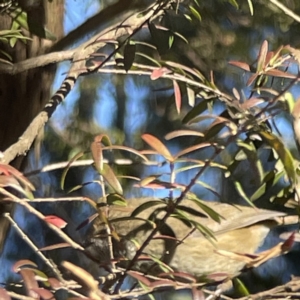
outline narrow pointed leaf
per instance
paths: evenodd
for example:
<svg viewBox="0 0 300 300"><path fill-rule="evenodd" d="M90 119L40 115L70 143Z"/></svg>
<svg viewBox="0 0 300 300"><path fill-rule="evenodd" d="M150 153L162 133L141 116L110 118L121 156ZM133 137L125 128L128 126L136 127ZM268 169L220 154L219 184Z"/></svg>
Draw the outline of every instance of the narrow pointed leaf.
<svg viewBox="0 0 300 300"><path fill-rule="evenodd" d="M261 46L258 56L257 67L257 73L258 73L262 72L265 66L266 57L268 52L268 41L266 40L265 39Z"/></svg>
<svg viewBox="0 0 300 300"><path fill-rule="evenodd" d="M121 185L113 171L108 164L103 164L103 168L100 173L103 177L108 185L117 193L119 194L123 194L123 190Z"/></svg>
<svg viewBox="0 0 300 300"><path fill-rule="evenodd" d="M148 134L143 134L142 137L143 140L152 148L159 154L163 156L166 160L171 161L175 160L165 145L158 139L152 135Z"/></svg>

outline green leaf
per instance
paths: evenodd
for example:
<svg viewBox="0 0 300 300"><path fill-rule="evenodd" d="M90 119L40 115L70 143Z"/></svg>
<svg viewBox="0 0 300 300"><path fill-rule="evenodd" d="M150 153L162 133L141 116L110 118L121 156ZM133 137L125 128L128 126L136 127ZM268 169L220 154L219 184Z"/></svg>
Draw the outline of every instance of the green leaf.
<svg viewBox="0 0 300 300"><path fill-rule="evenodd" d="M131 213L131 217L135 217L136 216L145 210L154 206L161 205L167 206L167 203L165 201L159 200L148 201L143 203L139 206Z"/></svg>
<svg viewBox="0 0 300 300"><path fill-rule="evenodd" d="M219 194L215 188L202 181L199 180L195 182L197 183L195 184L199 184L208 190L220 199L221 199L221 195Z"/></svg>
<svg viewBox="0 0 300 300"><path fill-rule="evenodd" d="M235 1L237 0L228 0L229 3L237 9L239 8L239 6L237 2Z"/></svg>
<svg viewBox="0 0 300 300"><path fill-rule="evenodd" d="M253 16L254 13L253 4L251 0L247 0L248 2L248 4L251 16Z"/></svg>
<svg viewBox="0 0 300 300"><path fill-rule="evenodd" d="M174 35L170 35L169 38L169 50L172 46L174 41Z"/></svg>
<svg viewBox="0 0 300 300"><path fill-rule="evenodd" d="M123 190L121 185L116 176L111 168L108 164L103 164L103 168L104 169L100 170L100 174L102 175L106 182L115 192L119 194L123 194Z"/></svg>
<svg viewBox="0 0 300 300"><path fill-rule="evenodd" d="M234 181L234 184L236 189L238 193L249 205L254 206L250 199L246 194L240 182L236 181Z"/></svg>
<svg viewBox="0 0 300 300"><path fill-rule="evenodd" d="M264 195L267 190L276 185L281 178L285 175L284 172L285 171L277 172L272 170L272 171L268 173L265 177L264 182L252 195L250 198L251 202L253 202L260 198L260 197Z"/></svg>
<svg viewBox="0 0 300 300"><path fill-rule="evenodd" d="M66 176L70 168L72 163L77 160L85 154L82 152L80 152L78 153L69 161L67 166L66 167L63 171L63 173L61 177L60 186L63 191L64 189L64 185Z"/></svg>
<svg viewBox="0 0 300 300"><path fill-rule="evenodd" d="M155 65L159 67L163 66L156 60L150 56L140 52L136 52L136 55L138 55L145 58L149 61L153 63Z"/></svg>
<svg viewBox="0 0 300 300"><path fill-rule="evenodd" d="M233 283L235 291L238 293L239 297L243 297L251 295L250 294L248 290L241 280L237 278L233 278Z"/></svg>
<svg viewBox="0 0 300 300"><path fill-rule="evenodd" d="M191 12L194 17L195 17L201 22L202 19L200 14L194 7L190 5L189 7Z"/></svg>
<svg viewBox="0 0 300 300"><path fill-rule="evenodd" d="M192 201L200 207L210 218L219 223L220 223L221 219L225 219L220 214L215 211L205 204L205 203L194 196L189 195L188 200Z"/></svg>
<svg viewBox="0 0 300 300"><path fill-rule="evenodd" d="M296 183L296 173L294 165L294 161L293 157L290 152L285 146L281 140L277 136L272 133L265 131L260 131L260 135L265 142L274 150L275 150L283 164L283 165L288 176L292 183Z"/></svg>

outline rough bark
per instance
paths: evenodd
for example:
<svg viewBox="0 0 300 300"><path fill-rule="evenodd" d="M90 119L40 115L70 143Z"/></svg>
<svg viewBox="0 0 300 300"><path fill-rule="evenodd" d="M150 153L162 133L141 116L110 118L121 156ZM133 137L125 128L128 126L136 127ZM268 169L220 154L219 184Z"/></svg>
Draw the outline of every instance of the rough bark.
<svg viewBox="0 0 300 300"><path fill-rule="evenodd" d="M15 142L27 127L31 121L49 99L50 95L50 88L54 77L55 69L55 65L34 69L15 75L1 74L0 79L0 151L4 150L14 142ZM38 6L26 7L28 17L32 21L34 21L40 25L44 23L47 29L59 39L63 36L64 1L60 0L55 0L51 1L43 0ZM8 52L12 56L13 62L17 62L46 53L51 46L53 42L31 35L32 41L25 43L18 41L15 47L11 48L7 45L1 45L1 48ZM0 250L1 251L8 228L7 220L0 216ZM0 30L9 29L11 25L11 18L7 15L0 15ZM20 158L14 161L13 164L16 168L21 169L21 162L24 166L24 160ZM0 206L0 215L6 210L10 210L10 206L4 205L3 202Z"/></svg>

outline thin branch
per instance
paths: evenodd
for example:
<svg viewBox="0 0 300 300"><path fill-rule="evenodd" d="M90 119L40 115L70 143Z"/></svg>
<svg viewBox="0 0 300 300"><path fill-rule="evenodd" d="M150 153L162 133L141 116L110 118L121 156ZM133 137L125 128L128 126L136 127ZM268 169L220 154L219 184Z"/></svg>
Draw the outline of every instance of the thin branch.
<svg viewBox="0 0 300 300"><path fill-rule="evenodd" d="M41 55L37 57L30 58L20 62L12 64L6 63L8 64L1 63L0 66L0 74L2 73L6 73L12 75L14 75L34 68L41 67L54 63L57 63L63 61L72 59L74 55L75 51L76 50L69 50L65 51L55 52L52 53Z"/></svg>
<svg viewBox="0 0 300 300"><path fill-rule="evenodd" d="M2 153L0 161L7 163L9 163L16 157L27 153L36 137L40 131L45 125L58 105L63 101L74 86L79 76L90 74L91 72L95 72L110 60L119 48L124 45L125 41L120 44L118 48L113 51L101 64L102 65L95 66L91 69L87 69L86 64L86 60L90 58L92 54L106 45L107 41L114 40L122 36L129 35L129 38L135 34L149 21L157 18L162 14L164 9L175 0L169 0L162 4L153 3L146 10L143 15L139 13L134 14L124 21L112 26L93 37L86 42L82 44L74 50L74 54L72 60L73 63L68 73L59 90L54 94L46 105L43 111L38 114L31 123L26 130L21 136L17 142L12 145Z"/></svg>
<svg viewBox="0 0 300 300"><path fill-rule="evenodd" d="M17 203L25 207L28 211L36 216L40 219L44 221L45 217L45 216L33 207L26 201L22 201L17 197L4 189L5 188L0 188L0 193L8 197L9 197L10 201L13 202ZM58 234L58 236L62 238L65 242L69 243L72 248L84 251L84 249L82 246L75 242L65 233L58 227L50 223L46 222L45 222L50 229L51 229Z"/></svg>
<svg viewBox="0 0 300 300"><path fill-rule="evenodd" d="M61 281L63 281L63 278L59 272L57 272L56 268L51 262L39 249L29 238L18 225L11 217L12 216L8 213L5 213L4 216L5 217L8 219L11 224L16 230L21 237L29 246L42 260L45 264L49 266L51 270L55 273L56 277Z"/></svg>
<svg viewBox="0 0 300 300"><path fill-rule="evenodd" d="M296 14L291 10L284 5L280 2L277 0L269 0L270 2L281 10L287 15L292 18L299 23L300 23L300 16Z"/></svg>

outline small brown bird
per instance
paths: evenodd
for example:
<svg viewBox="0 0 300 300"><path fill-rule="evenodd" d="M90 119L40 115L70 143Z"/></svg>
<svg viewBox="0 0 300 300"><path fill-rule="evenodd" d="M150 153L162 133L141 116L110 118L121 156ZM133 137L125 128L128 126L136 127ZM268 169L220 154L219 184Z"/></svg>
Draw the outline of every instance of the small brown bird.
<svg viewBox="0 0 300 300"><path fill-rule="evenodd" d="M244 206L185 199L180 204L174 211L174 205L163 200L148 198L128 199L128 207L112 206L108 209L107 216L112 232L117 234L120 238L119 242L113 238L113 253L115 259L123 258L132 259L140 245L142 245L153 229L153 224L159 227L159 231L143 251L143 256L147 255L158 258L170 266L175 271L188 273L199 279L203 276L212 274L221 273L231 277L236 276L245 266L247 262L234 259L216 252L220 250L241 253L253 254L263 242L271 227L282 224L282 218L287 214L280 212L260 209ZM102 217L98 217L94 222L89 235L85 243L87 254L94 259L103 264L110 261L108 237L105 227L105 219L101 212ZM149 263L144 260L135 265L135 269L142 270L149 269ZM171 208L172 212L165 225L161 225L159 221ZM209 229L214 235L215 239L209 239L204 236L206 229L201 230L202 225ZM158 273L157 269L152 268L150 273ZM135 211L141 204L144 210ZM128 219L133 212L134 217ZM195 225L201 229L193 229ZM195 222L202 224L198 226Z"/></svg>

